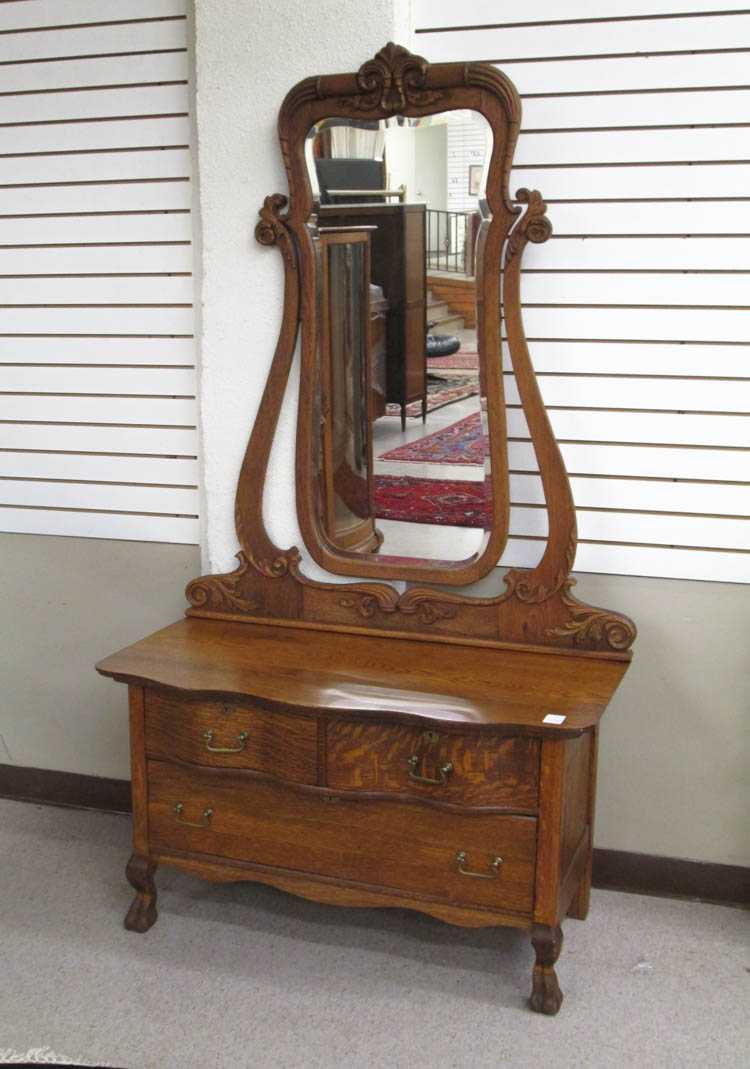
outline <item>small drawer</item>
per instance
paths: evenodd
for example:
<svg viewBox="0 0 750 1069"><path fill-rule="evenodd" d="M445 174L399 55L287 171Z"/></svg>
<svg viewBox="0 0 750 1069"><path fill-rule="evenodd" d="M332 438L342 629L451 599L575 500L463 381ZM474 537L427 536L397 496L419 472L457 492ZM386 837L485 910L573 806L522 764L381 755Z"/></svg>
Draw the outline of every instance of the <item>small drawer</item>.
<svg viewBox="0 0 750 1069"><path fill-rule="evenodd" d="M247 777L243 772L220 772L149 762L149 845L153 852L204 854L337 879L449 903L530 914L533 906L537 822L534 818L491 814L464 814L393 801L338 796L297 789Z"/></svg>
<svg viewBox="0 0 750 1069"><path fill-rule="evenodd" d="M399 724L337 718L327 724L327 783L331 788L406 794L470 806L492 806L535 812L538 804L539 744L537 739L519 735L507 736L484 733L468 735L426 730Z"/></svg>
<svg viewBox="0 0 750 1069"><path fill-rule="evenodd" d="M289 781L314 784L317 780L317 722L313 717L295 716L272 712L248 705L217 701L203 701L148 689L145 701L146 752L150 756L212 767L251 769L270 774Z"/></svg>

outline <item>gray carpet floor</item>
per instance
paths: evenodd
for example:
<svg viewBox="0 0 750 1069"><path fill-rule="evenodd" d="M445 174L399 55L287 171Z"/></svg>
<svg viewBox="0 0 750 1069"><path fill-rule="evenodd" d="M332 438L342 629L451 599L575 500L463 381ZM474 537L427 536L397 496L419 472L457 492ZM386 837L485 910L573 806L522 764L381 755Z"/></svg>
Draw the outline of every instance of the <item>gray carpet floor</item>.
<svg viewBox="0 0 750 1069"><path fill-rule="evenodd" d="M459 930L413 912L324 908L256 884L212 885L164 869L158 874L160 918L146 936L125 932L121 923L132 895L122 873L129 854L130 820L119 816L0 800L0 1056L40 1047L67 1059L123 1069L213 1067L359 1069L480 1069L499 1066L625 1067L746 1066L750 1064L748 914L731 908L608 892L595 892L588 922L566 922L566 943L557 969L566 1000L556 1019L537 1016L526 1009L532 956L526 935L510 930Z"/></svg>

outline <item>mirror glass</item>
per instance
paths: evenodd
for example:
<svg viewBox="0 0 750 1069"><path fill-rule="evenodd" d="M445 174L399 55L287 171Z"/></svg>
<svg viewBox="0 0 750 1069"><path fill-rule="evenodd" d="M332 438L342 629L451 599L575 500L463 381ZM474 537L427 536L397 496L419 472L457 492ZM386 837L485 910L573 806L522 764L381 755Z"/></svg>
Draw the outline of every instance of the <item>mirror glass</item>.
<svg viewBox="0 0 750 1069"><path fill-rule="evenodd" d="M313 193L319 263L318 349L320 392L320 516L328 540L339 549L409 560L462 561L481 551L493 519L484 396L485 374L480 368L476 324L476 239L487 222L484 181L492 147L491 126L477 111L455 110L417 118L395 117L384 120L324 119L308 132L304 150Z"/></svg>

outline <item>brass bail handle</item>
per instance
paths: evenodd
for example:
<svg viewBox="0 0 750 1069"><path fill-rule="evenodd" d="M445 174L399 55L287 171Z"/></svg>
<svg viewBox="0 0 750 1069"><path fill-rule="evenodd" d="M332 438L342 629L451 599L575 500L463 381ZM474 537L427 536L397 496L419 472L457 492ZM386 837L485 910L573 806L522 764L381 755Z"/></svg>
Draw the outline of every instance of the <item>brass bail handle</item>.
<svg viewBox="0 0 750 1069"><path fill-rule="evenodd" d="M186 820L182 815L184 808L183 802L175 804L176 821L186 826L202 828L209 827L213 813L212 808L208 807L204 809L201 817L199 821L194 821Z"/></svg>
<svg viewBox="0 0 750 1069"><path fill-rule="evenodd" d="M424 767L424 760L439 741L439 735L435 732L424 732L421 738L419 750L408 758L409 776L411 780L424 784L446 786L448 778L453 771L453 762L446 762L438 767L438 775L435 779L416 771L420 766Z"/></svg>
<svg viewBox="0 0 750 1069"><path fill-rule="evenodd" d="M212 753L225 754L238 753L244 751L249 732L245 731L240 732L238 736L238 745L234 747L220 747L212 745L212 741L215 733L212 729L208 729L203 736L205 743L206 750Z"/></svg>
<svg viewBox="0 0 750 1069"><path fill-rule="evenodd" d="M470 877L484 879L497 879L500 875L500 869L503 863L502 857L498 856L494 856L491 861L489 867L490 871L486 872L481 872L468 869L464 867L467 860L467 852L459 850L455 856L455 860L459 874Z"/></svg>

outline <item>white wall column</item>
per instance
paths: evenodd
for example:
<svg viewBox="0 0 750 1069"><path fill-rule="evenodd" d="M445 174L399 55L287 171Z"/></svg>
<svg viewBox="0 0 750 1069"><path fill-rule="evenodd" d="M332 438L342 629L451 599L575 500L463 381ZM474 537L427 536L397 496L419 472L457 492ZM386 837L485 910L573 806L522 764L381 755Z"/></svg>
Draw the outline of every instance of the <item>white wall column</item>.
<svg viewBox="0 0 750 1069"><path fill-rule="evenodd" d="M238 471L277 340L282 308L283 274L280 255L255 243L253 232L264 196L288 190L276 133L276 116L286 92L298 81L313 74L355 70L391 38L409 47L407 0L315 0L289 0L283 6L264 0L242 5L233 0L195 0L195 74L201 239L200 264L200 311L202 322L199 383L202 462L204 567L219 571L230 567L237 547L234 529L233 502ZM270 535L280 546L302 545L294 513L293 468L298 366L294 366L282 420L274 447L264 509Z"/></svg>

